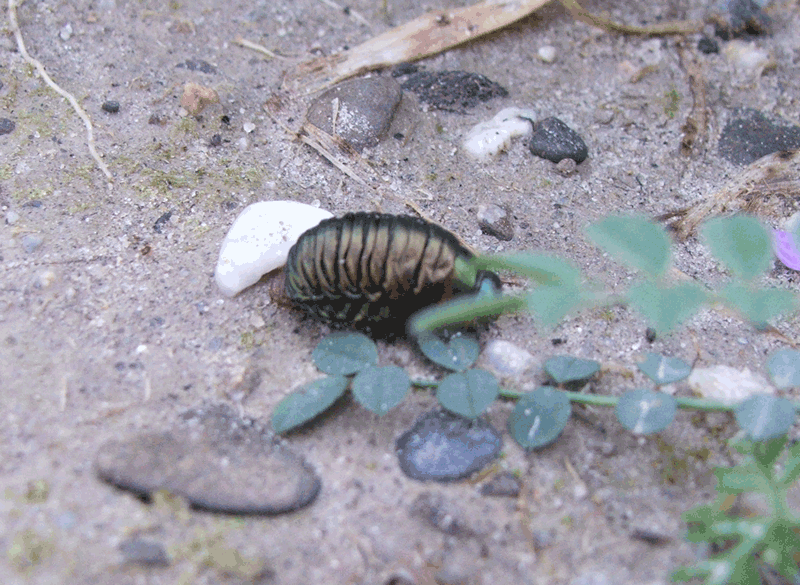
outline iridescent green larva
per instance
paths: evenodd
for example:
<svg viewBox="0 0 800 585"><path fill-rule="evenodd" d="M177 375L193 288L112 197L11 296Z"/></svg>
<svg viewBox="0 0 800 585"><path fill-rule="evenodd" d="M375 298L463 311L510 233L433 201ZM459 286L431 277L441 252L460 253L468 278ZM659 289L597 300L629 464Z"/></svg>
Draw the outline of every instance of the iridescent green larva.
<svg viewBox="0 0 800 585"><path fill-rule="evenodd" d="M458 275L473 256L455 235L435 224L409 216L358 212L326 220L302 234L290 251L285 269L285 291L290 300L323 321L359 326L377 331L401 332L408 317L419 309L451 297L456 294L475 290L481 278L472 272L465 283Z"/></svg>

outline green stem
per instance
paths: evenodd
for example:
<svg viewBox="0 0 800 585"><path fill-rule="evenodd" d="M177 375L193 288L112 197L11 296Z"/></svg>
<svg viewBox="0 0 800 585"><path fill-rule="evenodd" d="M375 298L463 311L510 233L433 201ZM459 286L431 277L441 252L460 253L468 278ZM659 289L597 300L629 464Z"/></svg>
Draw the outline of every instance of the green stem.
<svg viewBox="0 0 800 585"><path fill-rule="evenodd" d="M734 411L737 405L728 405L715 400L701 398L683 397L675 397L678 408L710 412L727 412ZM619 401L619 397L593 394L589 394L571 391L561 390L572 402L596 406L615 407ZM503 398L518 399L527 393L504 388L500 388L499 396ZM439 381L426 381L418 380L411 382L413 386L425 388L438 388ZM800 412L800 402L793 402L795 410Z"/></svg>

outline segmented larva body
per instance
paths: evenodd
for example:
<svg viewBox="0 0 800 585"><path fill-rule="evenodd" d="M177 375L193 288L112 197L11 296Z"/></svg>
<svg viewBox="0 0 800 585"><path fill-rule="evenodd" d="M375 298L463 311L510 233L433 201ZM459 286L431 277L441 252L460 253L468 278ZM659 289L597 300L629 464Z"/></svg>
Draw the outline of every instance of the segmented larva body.
<svg viewBox="0 0 800 585"><path fill-rule="evenodd" d="M474 285L466 286L456 280L456 264L458 260L468 260L474 256L452 233L436 225L414 217L376 213L359 212L325 220L304 233L290 250L285 270L285 290L288 297L316 317L325 321L374 328L401 329L411 314L422 307L438 302L462 291L474 289Z"/></svg>

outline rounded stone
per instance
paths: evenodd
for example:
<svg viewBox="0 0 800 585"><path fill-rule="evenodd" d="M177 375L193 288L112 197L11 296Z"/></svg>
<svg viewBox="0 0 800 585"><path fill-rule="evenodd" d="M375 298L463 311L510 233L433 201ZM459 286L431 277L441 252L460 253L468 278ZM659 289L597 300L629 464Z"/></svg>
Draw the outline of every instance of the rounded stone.
<svg viewBox="0 0 800 585"><path fill-rule="evenodd" d="M118 113L120 109L120 102L111 100L109 101L105 101L101 106L104 111L108 113Z"/></svg>
<svg viewBox="0 0 800 585"><path fill-rule="evenodd" d="M8 134L12 132L15 128L15 122L7 118L0 118L0 135Z"/></svg>
<svg viewBox="0 0 800 585"><path fill-rule="evenodd" d="M279 439L265 426L255 421L241 419L227 405L214 405L187 411L174 428L164 432L145 434L126 439L108 441L101 446L95 460L95 471L102 480L143 497L148 497L156 491L165 490L184 498L195 508L233 514L273 515L290 512L308 505L316 498L321 486L320 480L309 464L280 444Z"/></svg>
<svg viewBox="0 0 800 585"><path fill-rule="evenodd" d="M542 120L536 124L529 143L530 150L535 155L557 163L566 158L572 158L577 163L583 162L588 156L588 149L582 138L566 124L558 118L551 117Z"/></svg>
<svg viewBox="0 0 800 585"><path fill-rule="evenodd" d="M412 479L445 482L463 479L484 468L498 456L502 447L502 436L490 423L482 419L469 420L442 410L437 409L421 416L410 429L400 436L396 443L397 454L402 471Z"/></svg>
<svg viewBox="0 0 800 585"><path fill-rule="evenodd" d="M330 89L314 100L307 113L307 121L332 135L339 136L358 150L376 145L387 132L402 97L402 89L394 79L386 77L370 77L346 81Z"/></svg>

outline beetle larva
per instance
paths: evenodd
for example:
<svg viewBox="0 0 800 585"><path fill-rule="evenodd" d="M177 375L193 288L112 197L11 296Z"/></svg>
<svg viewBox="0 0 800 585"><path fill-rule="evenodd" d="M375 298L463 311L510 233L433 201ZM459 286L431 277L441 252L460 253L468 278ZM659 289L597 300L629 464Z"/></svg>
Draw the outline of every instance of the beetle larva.
<svg viewBox="0 0 800 585"><path fill-rule="evenodd" d="M285 292L292 301L319 319L333 323L350 324L374 331L401 332L408 317L421 308L463 292L475 291L488 273L479 273L471 283L461 282L456 275L458 264L469 260L474 256L453 234L436 225L414 217L376 213L358 212L326 220L302 234L289 253L285 271ZM499 281L495 275L491 275L499 288Z"/></svg>

